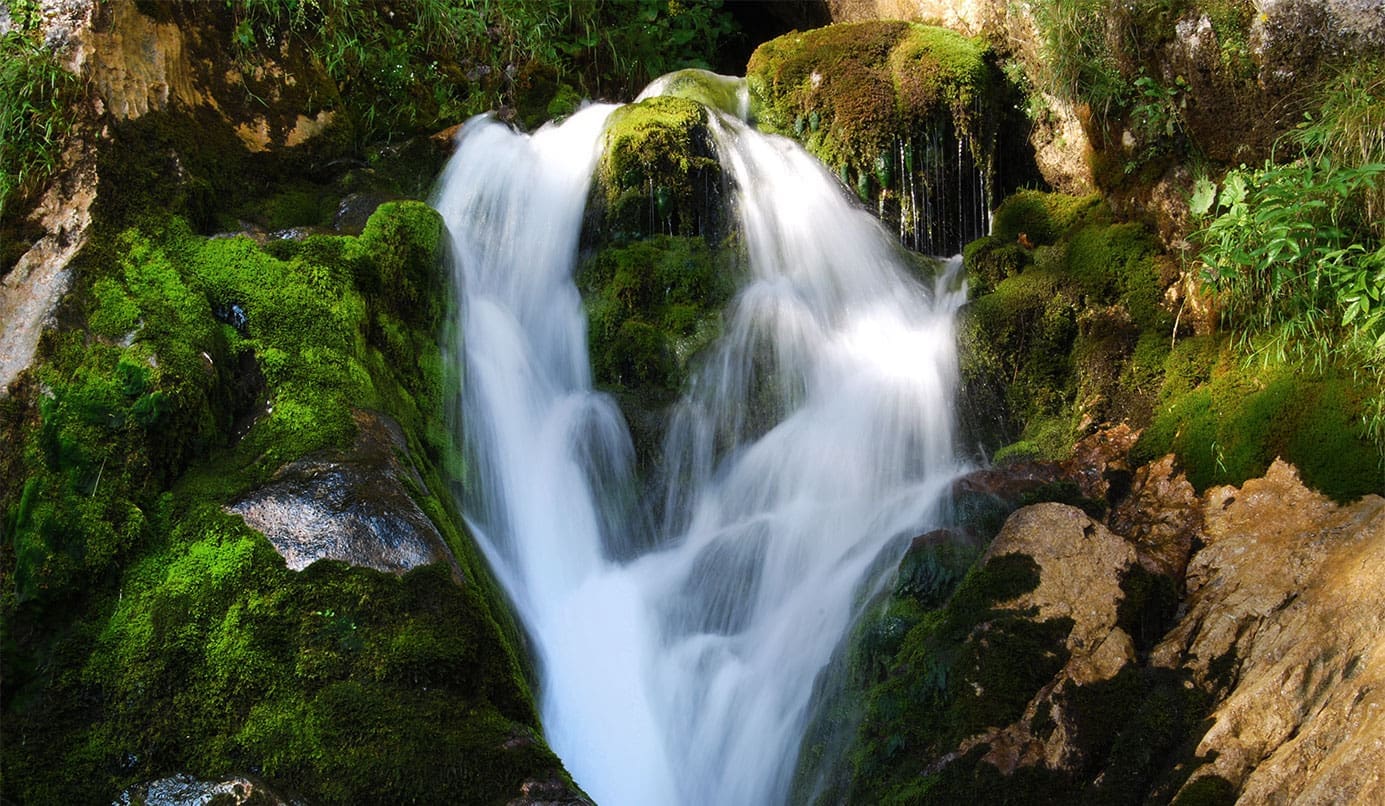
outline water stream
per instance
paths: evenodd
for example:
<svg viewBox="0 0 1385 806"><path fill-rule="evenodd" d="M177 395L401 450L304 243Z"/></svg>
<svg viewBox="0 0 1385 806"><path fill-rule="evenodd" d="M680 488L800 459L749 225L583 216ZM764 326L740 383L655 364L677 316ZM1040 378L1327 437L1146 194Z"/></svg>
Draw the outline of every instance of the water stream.
<svg viewBox="0 0 1385 806"><path fill-rule="evenodd" d="M728 175L750 270L725 315L725 330L669 417L660 522L651 547L632 554L626 535L653 510L630 512L616 504L633 483L631 440L614 401L592 389L583 306L572 277L586 198L610 105L594 105L529 137L487 118L468 122L434 200L453 234L464 375L464 435L474 461L466 515L534 641L541 676L540 705L547 738L580 785L601 804L770 804L784 801L811 706L814 682L907 538L933 524L941 491L956 473L951 407L956 374L952 315L965 294L947 273L928 287L913 276L892 238L815 159L789 140L760 134L737 118L713 112L716 147Z"/></svg>

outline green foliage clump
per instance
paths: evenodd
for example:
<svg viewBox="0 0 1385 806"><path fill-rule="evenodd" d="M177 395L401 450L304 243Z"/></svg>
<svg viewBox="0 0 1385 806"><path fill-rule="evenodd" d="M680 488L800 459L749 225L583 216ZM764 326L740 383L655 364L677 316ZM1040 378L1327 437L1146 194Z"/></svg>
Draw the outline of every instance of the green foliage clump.
<svg viewBox="0 0 1385 806"><path fill-rule="evenodd" d="M177 516L166 545L130 566L99 630L82 635L80 657L67 660L45 686L34 679L5 723L19 741L8 743L7 768L33 800L95 802L130 784L178 771L211 777L251 766L277 785L321 802L346 803L374 799L503 803L516 794L525 778L547 769L560 776L558 762L530 731L537 715L524 691L515 656L503 648L477 588L458 588L442 564L418 569L401 577L331 562L320 562L300 573L291 572L264 539L213 504L200 504ZM63 708L65 699L88 704L84 709Z"/></svg>
<svg viewBox="0 0 1385 806"><path fill-rule="evenodd" d="M75 107L80 91L78 79L55 63L51 54L31 41L21 30L11 30L0 35L0 219L27 193L38 186L58 167L65 136L73 124Z"/></svg>
<svg viewBox="0 0 1385 806"><path fill-rule="evenodd" d="M920 201L925 196L939 208L976 191L970 170L957 165L958 150L964 150L970 163L984 169L992 162L1001 93L987 44L939 27L891 21L834 24L807 32L793 32L759 45L746 66L753 118L762 130L794 137L824 162L865 202L878 202L881 216L891 224L914 221L910 246L941 254L955 250L976 233L951 231L962 225Z"/></svg>
<svg viewBox="0 0 1385 806"><path fill-rule="evenodd" d="M656 97L617 109L608 120L603 137L603 148L592 193L603 220L603 231L609 240L617 244L649 235L702 236L714 241L724 235L723 178L707 126L707 109L695 101L678 97Z"/></svg>
<svg viewBox="0 0 1385 806"><path fill-rule="evenodd" d="M1301 363L1320 373L1330 366L1352 376L1368 394L1362 417L1363 431L1385 452L1385 385L1385 230L1380 223L1385 200L1385 137L1380 136L1381 108L1385 103L1385 66L1372 62L1342 75L1322 89L1318 115L1293 130L1286 145L1295 152L1292 161L1234 170L1225 175L1220 188L1205 178L1198 183L1190 208L1205 224L1194 236L1205 279L1216 292L1223 324L1233 333L1241 352L1269 361Z"/></svg>
<svg viewBox="0 0 1385 806"><path fill-rule="evenodd" d="M1358 423L1369 392L1336 371L1312 375L1289 363L1245 363L1225 341L1217 351L1215 342L1196 340L1178 346L1170 356L1165 381L1153 419L1130 454L1133 461L1149 461L1170 452L1177 454L1190 481L1199 491L1219 484L1239 484L1263 474L1274 458L1282 458L1299 468L1305 482L1338 501L1349 501L1367 493L1385 491L1381 449L1362 434Z"/></svg>
<svg viewBox="0 0 1385 806"><path fill-rule="evenodd" d="M96 235L63 320L88 324L58 330L44 344L33 411L6 406L5 426L23 457L21 478L3 480L5 541L0 557L12 587L0 599L3 619L4 795L21 802L98 802L132 784L184 771L207 777L249 769L312 801L508 802L527 780L568 780L535 731L537 720L516 649L519 636L446 494L463 469L446 428L438 264L444 234L438 214L419 202L381 205L359 237L320 236L259 246L246 237L202 238L179 219L145 215L138 226ZM420 485L413 495L456 554L466 584L458 586L442 564L399 577L327 562L291 573L271 545L222 507L270 479L281 464L353 439L353 409L369 406L401 424Z"/></svg>
<svg viewBox="0 0 1385 806"><path fill-rule="evenodd" d="M369 139L394 132L432 130L491 109L500 109L531 127L572 109L580 97L629 98L655 76L682 67L709 67L719 49L736 33L736 25L719 0L693 3L664 0L571 3L564 0L513 0L503 3L455 3L433 0L386 5L337 0L232 0L232 43L244 60L253 61L256 49L286 41L307 49L338 85L347 113Z"/></svg>

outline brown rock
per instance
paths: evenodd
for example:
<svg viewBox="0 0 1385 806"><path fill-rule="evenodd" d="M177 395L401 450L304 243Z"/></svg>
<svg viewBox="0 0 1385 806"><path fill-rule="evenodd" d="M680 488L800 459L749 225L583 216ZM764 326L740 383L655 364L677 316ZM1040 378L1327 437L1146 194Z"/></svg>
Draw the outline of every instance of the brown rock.
<svg viewBox="0 0 1385 806"><path fill-rule="evenodd" d="M1153 652L1153 661L1166 666L1185 665L1211 689L1226 693L1213 715L1215 722L1197 747L1198 755L1212 759L1194 776L1217 774L1239 788L1241 803L1385 803L1385 577L1385 500L1370 495L1350 507L1340 507L1302 485L1292 467L1277 461L1263 479L1249 481L1241 488L1223 487L1208 491L1204 504L1207 545L1188 564L1188 614Z"/></svg>
<svg viewBox="0 0 1385 806"><path fill-rule="evenodd" d="M1122 423L1112 427L1103 429L1082 439L1075 445L1072 457L1062 463L1063 475L1076 483L1083 496L1099 500L1108 500L1113 497L1113 493L1123 493L1131 474L1128 459L1129 452L1139 437L1139 432L1130 428L1128 424Z"/></svg>
<svg viewBox="0 0 1385 806"><path fill-rule="evenodd" d="M1142 566L1152 573L1167 575L1176 580L1182 580L1195 539L1202 529L1202 512L1199 498L1184 474L1174 469L1174 455L1169 455L1136 470L1130 494L1114 508L1108 520L1110 528L1135 544Z"/></svg>
<svg viewBox="0 0 1385 806"><path fill-rule="evenodd" d="M1074 624L1066 639L1070 659L1050 683L1038 690L1018 722L969 739L960 752L983 743L991 746L984 758L1008 775L1018 766L1040 764L1055 769L1071 769L1082 751L1073 743L1073 730L1062 708L1062 692L1072 685L1087 685L1112 678L1123 668L1137 659L1133 640L1117 625L1122 576L1137 560L1133 546L1073 506L1045 502L1015 511L980 562L1012 553L1030 556L1041 569L1037 588L1003 604L1004 609L1033 612L1035 621L1069 617ZM1040 709L1048 710L1057 728L1043 740L1032 735L1031 728Z"/></svg>

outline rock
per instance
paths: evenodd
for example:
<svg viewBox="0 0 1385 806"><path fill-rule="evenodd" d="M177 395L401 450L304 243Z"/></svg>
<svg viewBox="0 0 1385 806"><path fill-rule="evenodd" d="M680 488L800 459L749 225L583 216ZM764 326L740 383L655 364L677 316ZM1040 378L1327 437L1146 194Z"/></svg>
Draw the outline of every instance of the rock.
<svg viewBox="0 0 1385 806"><path fill-rule="evenodd" d="M67 291L71 280L68 265L87 242L92 220L91 209L96 197L97 177L95 164L83 137L74 137L64 152L62 172L49 186L28 218L44 232L15 264L0 277L0 358L0 399L8 395L8 387L33 361L42 332L51 324L58 305Z"/></svg>
<svg viewBox="0 0 1385 806"><path fill-rule="evenodd" d="M409 488L424 489L423 481L407 462L407 449L400 426L381 414L357 409L355 417L359 431L355 444L348 450L305 457L281 468L270 483L242 498L228 508L266 536L293 570L301 570L319 559L341 560L350 564L398 573L441 560L450 563L455 581L462 582L461 571L438 530L410 495Z"/></svg>
<svg viewBox="0 0 1385 806"><path fill-rule="evenodd" d="M349 194L341 200L337 207L333 220L333 229L342 234L360 235L370 217L379 206L387 202L397 200L398 196L394 194L378 192L358 192Z"/></svg>
<svg viewBox="0 0 1385 806"><path fill-rule="evenodd" d="M1083 755L1082 748L1071 739L1076 731L1064 709L1065 692L1073 686L1084 686L1111 679L1137 657L1131 637L1118 626L1123 577L1136 560L1134 547L1074 507L1053 503L1031 505L1015 512L977 564L983 565L993 558L1014 554L1030 556L1039 568L1039 586L1001 605L1006 612L1023 613L1035 623L1067 618L1072 622L1065 641L1069 659L1051 681L1037 691L1020 719L1008 726L997 727L964 741L959 750L963 755L976 746L990 745L983 759L1008 775L1019 766L1043 765L1051 769L1071 769ZM1039 712L1048 711L1055 726L1047 738L1034 734Z"/></svg>
<svg viewBox="0 0 1385 806"><path fill-rule="evenodd" d="M1213 714L1214 723L1198 744L1198 756L1209 760L1192 778L1218 775L1240 790L1240 802L1357 803L1385 802L1385 591L1385 500L1372 494L1345 508L1304 487L1293 468L1277 460L1263 479L1249 480L1241 488L1217 487L1205 495L1206 545L1188 565L1188 613L1152 653L1155 664L1189 667L1197 678L1224 695Z"/></svg>
<svg viewBox="0 0 1385 806"><path fill-rule="evenodd" d="M1127 456L1138 439L1139 432L1130 428L1128 424L1122 423L1112 427L1101 430L1078 441L1070 458L1062 464L1064 476L1075 481L1082 495L1092 499L1112 501L1124 495L1130 489L1131 473Z"/></svg>
<svg viewBox="0 0 1385 806"><path fill-rule="evenodd" d="M1131 491L1112 511L1107 522L1110 528L1135 544L1142 565L1150 572L1165 575L1177 580L1182 580L1196 538L1202 531L1202 517L1199 499L1185 475L1175 470L1175 457L1168 455L1136 470Z"/></svg>
<svg viewBox="0 0 1385 806"><path fill-rule="evenodd" d="M112 806L209 806L214 803L220 806L238 806L252 803L258 806L286 806L291 802L273 792L264 783L245 776L234 775L215 780L201 779L185 773L175 775L149 782L135 785L121 793Z"/></svg>
<svg viewBox="0 0 1385 806"><path fill-rule="evenodd" d="M1010 554L1029 555L1040 568L1039 587L1005 604L1005 608L1023 611L1034 607L1037 619L1070 618L1074 621L1066 643L1073 654L1067 672L1081 683L1101 678L1092 669L1110 665L1103 661L1088 670L1087 658L1107 640L1117 623L1117 602L1122 598L1121 574L1136 562L1135 548L1076 507L1055 503L1043 503L1022 508L1012 515L979 562Z"/></svg>

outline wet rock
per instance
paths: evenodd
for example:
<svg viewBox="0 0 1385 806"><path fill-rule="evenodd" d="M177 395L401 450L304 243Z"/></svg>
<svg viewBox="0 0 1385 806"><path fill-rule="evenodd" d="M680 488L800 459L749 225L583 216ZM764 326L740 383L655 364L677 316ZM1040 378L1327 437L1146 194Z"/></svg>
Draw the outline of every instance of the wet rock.
<svg viewBox="0 0 1385 806"><path fill-rule="evenodd" d="M1304 487L1293 468L1277 460L1263 478L1208 491L1203 502L1207 545L1188 564L1188 613L1153 652L1155 664L1187 667L1206 685L1225 694L1196 750L1207 762L1192 778L1218 775L1240 790L1239 802L1385 803L1385 618L1385 500L1372 494L1345 508Z"/></svg>
<svg viewBox="0 0 1385 806"><path fill-rule="evenodd" d="M393 194L374 192L360 192L347 195L338 205L333 220L333 229L342 234L359 235L364 229L367 221L380 205L399 198Z"/></svg>
<svg viewBox="0 0 1385 806"><path fill-rule="evenodd" d="M319 559L341 560L350 564L398 573L441 560L451 564L454 578L460 583L462 574L436 527L411 496L410 488L424 490L423 481L407 462L407 449L400 426L381 414L359 410L355 414L359 435L349 450L306 457L282 467L271 482L234 503L228 509L242 515L248 525L264 533L292 570L301 570Z"/></svg>
<svg viewBox="0 0 1385 806"><path fill-rule="evenodd" d="M243 803L258 806L285 806L292 803L273 792L263 783L252 778L236 775L210 780L201 779L185 773L133 786L121 793L112 806L209 806L214 803L218 806L238 806Z"/></svg>

